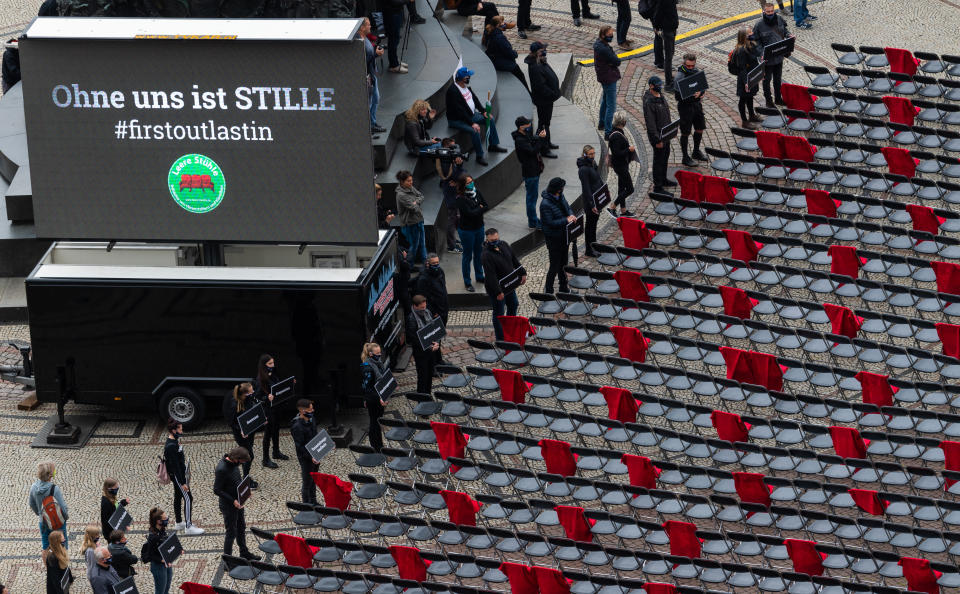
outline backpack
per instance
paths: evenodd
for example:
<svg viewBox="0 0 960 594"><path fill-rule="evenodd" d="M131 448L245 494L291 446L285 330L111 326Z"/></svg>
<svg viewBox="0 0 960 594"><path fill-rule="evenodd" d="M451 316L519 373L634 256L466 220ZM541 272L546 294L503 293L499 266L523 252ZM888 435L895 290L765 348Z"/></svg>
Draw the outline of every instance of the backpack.
<svg viewBox="0 0 960 594"><path fill-rule="evenodd" d="M731 51L728 55L728 60L727 64L728 72L733 75L739 75L740 70L736 63L734 62L733 57L734 51Z"/></svg>
<svg viewBox="0 0 960 594"><path fill-rule="evenodd" d="M152 560L148 558L150 555L150 542L149 537L146 542L142 545L140 555L140 561L143 563L148 563Z"/></svg>
<svg viewBox="0 0 960 594"><path fill-rule="evenodd" d="M158 462L156 472L156 476L157 480L160 485L167 485L171 483L171 480L167 471L165 459L162 457L158 457Z"/></svg>
<svg viewBox="0 0 960 594"><path fill-rule="evenodd" d="M641 17L648 20L653 16L658 0L638 0L637 7L638 12Z"/></svg>
<svg viewBox="0 0 960 594"><path fill-rule="evenodd" d="M47 496L43 498L42 503L41 516L44 526L51 531L60 529L64 526L65 522L62 511L59 504L54 496L54 491L57 485L52 485Z"/></svg>

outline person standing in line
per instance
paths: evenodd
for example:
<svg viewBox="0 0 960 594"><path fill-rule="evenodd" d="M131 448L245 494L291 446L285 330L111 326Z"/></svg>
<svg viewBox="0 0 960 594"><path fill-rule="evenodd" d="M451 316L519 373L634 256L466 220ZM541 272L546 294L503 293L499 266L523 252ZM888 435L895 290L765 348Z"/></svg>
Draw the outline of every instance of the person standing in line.
<svg viewBox="0 0 960 594"><path fill-rule="evenodd" d="M528 88L526 78L516 60L518 55L503 33L506 29L502 14L492 18L490 23L485 26L484 40L485 42L486 54L493 64L496 71L512 73L522 83L524 87Z"/></svg>
<svg viewBox="0 0 960 594"><path fill-rule="evenodd" d="M255 391L254 397L262 404L267 418L267 424L264 429L264 435L262 449L262 465L268 468L275 469L279 466L272 460L290 460L288 456L282 453L279 448L279 441L280 425L279 416L282 414L275 405L275 396L273 392L274 385L279 382L274 359L270 354L262 354L258 361L256 377L251 382ZM270 455L270 445L271 441L273 446L273 459Z"/></svg>
<svg viewBox="0 0 960 594"><path fill-rule="evenodd" d="M457 232L459 213L456 207L456 180L465 171L463 166L464 160L459 156L452 159L442 159L438 157L435 162L437 172L440 179L439 184L443 195L447 218L446 223L446 234L447 252L452 253L463 253L463 248ZM444 138L441 142L441 147L448 149L457 146L454 138Z"/></svg>
<svg viewBox="0 0 960 594"><path fill-rule="evenodd" d="M789 9L785 8L784 4L782 0L776 0L779 7L780 12L785 15L788 14L793 14L794 10L792 6ZM760 9L762 10L764 6L769 0L759 0Z"/></svg>
<svg viewBox="0 0 960 594"><path fill-rule="evenodd" d="M439 256L435 253L428 253L425 267L422 273L418 276L414 292L425 296L436 314L443 320L444 326L448 323L449 301L444 270L440 267Z"/></svg>
<svg viewBox="0 0 960 594"><path fill-rule="evenodd" d="M533 24L531 20L531 12L532 0L519 0L518 6L517 21L518 36L522 39L527 39L526 31L537 31L541 29L540 25Z"/></svg>
<svg viewBox="0 0 960 594"><path fill-rule="evenodd" d="M364 343L361 354L361 386L364 397L364 405L367 410L369 418L369 426L368 433L370 446L379 452L383 446L382 433L379 421L383 414L386 402L381 399L376 389L376 384L388 371L382 360L381 347L375 343Z"/></svg>
<svg viewBox="0 0 960 594"><path fill-rule="evenodd" d="M377 110L380 98L377 75L377 62L376 58L382 56L384 50L379 45L375 47L369 37L371 30L371 24L369 18L364 17L358 34L363 41L365 49L366 61L366 67L369 91L369 106L371 133L376 134L386 132L386 129L379 125L376 118Z"/></svg>
<svg viewBox="0 0 960 594"><path fill-rule="evenodd" d="M482 195L477 191L473 178L463 173L457 181L456 190L457 197L456 202L457 208L460 213L459 232L464 251L461 258L461 270L466 291L474 293L475 289L471 281L470 268L472 263L477 282L482 284L485 280L481 262L481 255L484 227L484 213L489 207ZM430 295L421 291L416 291L426 297L431 305L436 309L435 302ZM444 302L443 309L447 308Z"/></svg>
<svg viewBox="0 0 960 594"><path fill-rule="evenodd" d="M618 188L616 199L608 210L612 216L631 217L635 215L626 208L626 201L634 192L633 182L629 169L630 162L635 159L636 147L629 144L624 131L626 124L626 114L621 111L615 114L613 122L613 130L608 141L608 146L610 153L610 163L612 168L617 176ZM620 209L618 214L615 207Z"/></svg>
<svg viewBox="0 0 960 594"><path fill-rule="evenodd" d="M101 546L95 549L94 554L95 563L91 574L90 581L93 594L114 594L116 590L112 587L121 581L119 576L116 571L112 566L112 555L107 547ZM156 594L166 594L166 592L160 593Z"/></svg>
<svg viewBox="0 0 960 594"><path fill-rule="evenodd" d="M752 35L752 28L738 30L736 45L729 59L737 71L736 89L738 98L738 108L741 119L741 126L747 129L756 129L754 122L759 122L763 119L756 115L754 109L754 98L758 90L757 85L751 87L748 82L748 73L758 66L760 57L757 44Z"/></svg>
<svg viewBox="0 0 960 594"><path fill-rule="evenodd" d="M606 138L612 131L612 120L617 106L617 83L621 77L619 69L621 61L610 45L614 38L613 27L605 24L599 28L599 37L595 42L593 47L594 53L594 66L597 79L601 86L602 91L599 112L598 130L604 130Z"/></svg>
<svg viewBox="0 0 960 594"><path fill-rule="evenodd" d="M667 90L672 90L673 82L673 73L672 62L675 50L675 43L676 35L679 25L679 18L677 10L677 0L658 0L657 4L651 17L651 25L655 31L654 48L654 59L655 67L664 70L664 76Z"/></svg>
<svg viewBox="0 0 960 594"><path fill-rule="evenodd" d="M64 536L62 532L58 530L50 533L49 537L49 546L45 561L46 569L46 594L65 594L69 589L69 584L66 590L61 587L64 573L68 570L69 564L69 559L64 544ZM6 590L0 585L0 594Z"/></svg>
<svg viewBox="0 0 960 594"><path fill-rule="evenodd" d="M80 552L84 557L86 569L86 573L88 580L92 580L93 572L96 566L96 562L95 551L98 546L101 536L100 530L93 524L86 526Z"/></svg>
<svg viewBox="0 0 960 594"><path fill-rule="evenodd" d="M402 233L409 245L409 261L412 267L423 262L426 257L426 252L424 222L422 207L424 196L421 191L414 187L414 181L412 173L406 170L401 170L395 175L399 183L396 189L396 199L398 210L398 218Z"/></svg>
<svg viewBox="0 0 960 594"><path fill-rule="evenodd" d="M240 557L249 560L258 560L262 557L249 551L246 541L246 527L244 513L244 506L238 499L237 489L241 481L238 468L241 464L249 459L249 453L244 447L236 446L229 451L216 465L213 490L218 498L218 506L224 519L225 531L223 552L228 555L233 555L233 546L235 540L239 548Z"/></svg>
<svg viewBox="0 0 960 594"><path fill-rule="evenodd" d="M550 135L550 127L554 104L562 95L557 74L548 63L547 53L547 43L536 41L531 44L529 54L524 60L528 67L528 73L530 77L530 87L532 100L537 110L537 137L540 131L546 131L546 149L540 156L547 158L558 158L548 149L559 149L558 145L552 143ZM538 187L533 190L534 203L539 192ZM528 208L528 223L530 219L530 212ZM529 187L527 189L529 200ZM537 216L534 211L533 218Z"/></svg>
<svg viewBox="0 0 960 594"><path fill-rule="evenodd" d="M69 511L64 499L62 490L52 482L56 475L56 467L54 461L44 461L37 464L37 479L30 488L28 500L31 509L39 518L39 526L41 537L42 550L46 551L49 545L49 536L52 531L45 523L42 516L44 509L43 500L49 496L53 496L63 521L63 525L59 530L63 533L65 546L68 546L68 541L66 523L69 518Z"/></svg>
<svg viewBox="0 0 960 594"><path fill-rule="evenodd" d="M526 284L527 273L507 243L500 240L497 228L486 229L482 260L485 277L485 289L492 306L493 325L495 334L497 340L504 340L503 329L498 317L503 315L516 316L519 304L515 289L504 291L499 281L516 269L520 268L520 285Z"/></svg>
<svg viewBox="0 0 960 594"><path fill-rule="evenodd" d="M633 45L633 41L628 38L629 28L632 21L632 17L631 8L629 0L613 0L617 8L616 33L617 43L622 49L629 50Z"/></svg>
<svg viewBox="0 0 960 594"><path fill-rule="evenodd" d="M682 100L679 91L675 91L679 118L680 138L683 165L687 167L697 167L697 161L709 161L700 148L706 124L702 101L705 91L699 91ZM677 78L678 82L695 75L700 71L696 66L696 54L687 52L683 57L683 63L678 69ZM692 154L688 152L689 148L689 140L691 128L693 129L693 137L694 149Z"/></svg>
<svg viewBox="0 0 960 594"><path fill-rule="evenodd" d="M547 151L547 130L541 130L535 137L532 133L532 121L524 116L518 116L515 121L516 129L511 135L515 144L515 151L521 167L521 175L524 182L526 195L525 200L528 228L533 229L540 228L540 222L538 218L536 209L539 190L539 182L543 163L541 158ZM478 244L483 239L477 239Z"/></svg>
<svg viewBox="0 0 960 594"><path fill-rule="evenodd" d="M145 555L140 561L150 564L150 570L154 583L154 594L168 594L172 581L172 564L165 562L160 551L162 543L166 541L168 537L167 529L169 525L169 519L166 513L159 507L153 507L148 514L148 531L144 548Z"/></svg>
<svg viewBox="0 0 960 594"><path fill-rule="evenodd" d="M314 418L314 406L312 400L302 398L297 401L298 415L291 421L291 433L295 446L297 459L300 466L301 476L301 499L303 503L317 504L316 485L310 473L317 472L319 461L313 459L306 446L317 434L316 424Z"/></svg>
<svg viewBox="0 0 960 594"><path fill-rule="evenodd" d="M545 292L552 294L554 290L554 283L558 276L560 292L568 292L568 280L563 268L567 264L569 251L566 233L567 224L576 220L572 210L563 193L566 182L561 178L557 177L550 180L547 189L541 194L540 213L540 218L548 252L549 265L546 277Z"/></svg>
<svg viewBox="0 0 960 594"><path fill-rule="evenodd" d="M417 392L427 394L431 393L436 358L435 353L440 349L440 343L434 340L425 350L421 345L416 332L431 322L435 316L427 307L427 299L422 295L414 295L412 302L412 310L406 319L406 341L412 348L417 374Z"/></svg>
<svg viewBox="0 0 960 594"><path fill-rule="evenodd" d="M581 197L585 215L584 235L585 239L585 257L598 257L592 246L596 241L596 230L600 212L594 199L594 193L603 186L604 182L600 175L598 165L596 161L596 149L590 145L584 145L581 156L577 159L578 175L582 190Z"/></svg>
<svg viewBox="0 0 960 594"><path fill-rule="evenodd" d="M407 251L401 247L398 247L396 255L396 268L394 276L395 284L399 302L405 318L411 309L411 296L409 288L411 273L411 268L407 256Z"/></svg>
<svg viewBox="0 0 960 594"><path fill-rule="evenodd" d="M409 0L406 5L406 9L409 15L410 21L413 24L424 24L426 21L418 12L416 4L416 0Z"/></svg>
<svg viewBox="0 0 960 594"><path fill-rule="evenodd" d="M125 578L131 576L136 575L135 567L139 560L128 547L128 543L125 532L121 530L115 530L110 533L108 548L112 555L113 565L120 577Z"/></svg>
<svg viewBox="0 0 960 594"><path fill-rule="evenodd" d="M239 416L257 404L254 398L254 390L252 382L244 382L235 386L232 391L224 398L223 415L231 429L235 442L240 446L251 452L254 445L255 431L248 434L244 433L240 425ZM253 454L251 453L251 460L243 464L243 471L245 476L250 474L252 464ZM260 485L251 478L251 488L256 489Z"/></svg>
<svg viewBox="0 0 960 594"><path fill-rule="evenodd" d="M600 16L591 12L589 5L589 0L570 0L571 13L573 18L574 25L580 27L582 24L581 16L586 19L596 20L600 18Z"/></svg>
<svg viewBox="0 0 960 594"><path fill-rule="evenodd" d="M773 3L767 2L764 6L762 18L753 26L753 33L758 45L758 52L761 57L765 47L789 37L786 21L776 13ZM774 107L774 102L778 105L784 105L781 94L782 65L784 57L780 56L764 61L763 91L767 107Z"/></svg>
<svg viewBox="0 0 960 594"><path fill-rule="evenodd" d="M792 10L796 27L800 29L808 29L812 28L811 20L816 20L816 16L810 14L807 8L807 0L794 0Z"/></svg>
<svg viewBox="0 0 960 594"><path fill-rule="evenodd" d="M184 534L192 536L204 534L204 530L192 524L192 507L193 497L187 477L187 464L182 443L180 442L183 432L183 426L173 418L169 418L167 423L168 435L164 448L164 458L168 474L173 484L174 490L174 508L176 520L175 530L184 530ZM183 509L183 514L181 517L181 504Z"/></svg>
<svg viewBox="0 0 960 594"><path fill-rule="evenodd" d="M643 110L648 139L651 145L653 154L652 165L652 179L655 192L664 192L664 188L676 186L676 182L667 179L667 167L670 151L669 140L665 140L660 137L661 130L671 122L669 108L663 95L663 82L658 76L653 76L648 79L648 88L643 97Z"/></svg>
<svg viewBox="0 0 960 594"><path fill-rule="evenodd" d="M110 518L120 506L128 506L128 499L117 500L117 496L119 492L120 485L118 480L114 478L108 478L104 480L100 505L100 512L101 534L108 535L114 530L109 524Z"/></svg>
<svg viewBox="0 0 960 594"><path fill-rule="evenodd" d="M462 66L456 72L454 76L454 84L450 85L445 94L448 123L450 127L463 131L471 135L473 150L476 155L476 161L481 167L489 164L484 158L482 125L488 126L487 132L488 138L488 151L496 153L504 153L508 151L504 148L499 146L499 138L492 113L488 113L491 108L482 104L480 100L469 85L474 71Z"/></svg>

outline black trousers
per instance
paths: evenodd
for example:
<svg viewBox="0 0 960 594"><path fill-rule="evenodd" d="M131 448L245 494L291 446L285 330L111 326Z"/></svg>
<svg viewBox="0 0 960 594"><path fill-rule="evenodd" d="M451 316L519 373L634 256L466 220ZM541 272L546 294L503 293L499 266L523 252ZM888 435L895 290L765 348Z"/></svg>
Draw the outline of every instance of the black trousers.
<svg viewBox="0 0 960 594"><path fill-rule="evenodd" d="M300 467L301 479L301 499L303 503L317 504L317 490L316 485L310 473L318 471L318 465L313 464L312 460L303 459L298 457L298 462Z"/></svg>
<svg viewBox="0 0 960 594"><path fill-rule="evenodd" d="M570 5L571 9L572 17L576 19L581 17L583 13L584 14L589 14L590 12L589 4L588 0L570 0Z"/></svg>
<svg viewBox="0 0 960 594"><path fill-rule="evenodd" d="M368 434L371 447L378 451L383 447L382 431L378 421L382 416L384 412L384 408L378 401L374 403L367 399L366 403L369 419L369 425Z"/></svg>
<svg viewBox="0 0 960 594"><path fill-rule="evenodd" d="M531 10L532 0L519 0L517 16L517 28L520 30L525 30L532 24L531 19Z"/></svg>
<svg viewBox="0 0 960 594"><path fill-rule="evenodd" d="M584 232L586 245L585 248L585 252L592 253L593 251L592 245L596 242L596 231L599 218L599 214L594 214L591 209L585 209L585 228Z"/></svg>
<svg viewBox="0 0 960 594"><path fill-rule="evenodd" d="M427 394L431 393L435 364L435 353L431 350L421 351L417 348L414 348L413 358L414 357L417 373L417 392Z"/></svg>
<svg viewBox="0 0 960 594"><path fill-rule="evenodd" d="M560 292L568 292L568 283L566 275L562 268L568 263L568 258L569 252L565 234L561 232L559 235L545 235L545 240L548 251L549 265L546 277L545 292L550 294L554 293L554 282L559 276L559 288Z"/></svg>
<svg viewBox="0 0 960 594"><path fill-rule="evenodd" d="M192 491L184 491L176 477L172 477L172 482L174 489L174 511L176 524L185 520L188 525L192 525L192 506L193 496ZM183 509L183 515L181 515L181 506Z"/></svg>
<svg viewBox="0 0 960 594"><path fill-rule="evenodd" d="M547 130L547 140L550 141L550 125L553 112L554 103L536 104L538 125L537 131L543 130Z"/></svg>
<svg viewBox="0 0 960 594"><path fill-rule="evenodd" d="M462 16L481 15L485 17L485 25L490 23L493 17L499 14L498 10L495 4L491 2L483 1L483 7L478 10L473 0L463 0L457 10Z"/></svg>
<svg viewBox="0 0 960 594"><path fill-rule="evenodd" d="M672 61L674 56L676 31L662 31L660 35L655 35L654 44L654 62L659 69L661 66L664 70L664 80L667 85L672 84L674 71L672 67Z"/></svg>
<svg viewBox="0 0 960 594"><path fill-rule="evenodd" d="M231 501L228 508L221 500L220 506L220 510L224 520L225 529L224 544L224 554L233 555L233 546L235 540L241 554L249 552L246 542L246 527L244 510L234 508Z"/></svg>
<svg viewBox="0 0 960 594"><path fill-rule="evenodd" d="M629 163L622 165L616 165L612 167L617 176L618 184L618 192L613 204L622 208L626 208L626 199L634 193L634 187L631 175L629 169Z"/></svg>
<svg viewBox="0 0 960 594"><path fill-rule="evenodd" d="M617 10L616 31L617 43L622 43L627 40L629 28L632 20L632 15L629 0L615 0Z"/></svg>
<svg viewBox="0 0 960 594"><path fill-rule="evenodd" d="M768 65L764 66L763 91L766 101L771 102L774 98L778 101L782 101L781 93L782 63L778 64ZM771 95L771 80L773 84L773 89Z"/></svg>
<svg viewBox="0 0 960 594"><path fill-rule="evenodd" d="M237 445L246 448L250 455L250 460L242 464L244 475L249 475L251 470L251 466L254 459L254 452L253 450L255 435L250 435L245 438L242 437L242 433L236 428L232 428L234 438Z"/></svg>
<svg viewBox="0 0 960 594"><path fill-rule="evenodd" d="M529 87L525 76L520 66L515 63L512 69L508 70L516 77L517 77L524 86L529 92Z"/></svg>
<svg viewBox="0 0 960 594"><path fill-rule="evenodd" d="M280 426L277 417L277 411L271 411L268 415L268 422L264 429L264 436L262 446L262 453L264 462L271 459L269 446L272 440L273 446L273 450L275 453L279 452L279 440Z"/></svg>
<svg viewBox="0 0 960 594"><path fill-rule="evenodd" d="M665 141L662 148L653 147L652 172L653 183L655 188L662 188L667 179L667 167L670 151L669 141Z"/></svg>

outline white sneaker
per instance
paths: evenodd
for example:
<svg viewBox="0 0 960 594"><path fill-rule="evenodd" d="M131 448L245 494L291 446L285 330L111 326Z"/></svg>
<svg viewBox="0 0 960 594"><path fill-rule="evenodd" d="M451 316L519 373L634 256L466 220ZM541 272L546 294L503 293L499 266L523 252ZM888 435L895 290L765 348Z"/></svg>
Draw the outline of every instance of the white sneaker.
<svg viewBox="0 0 960 594"><path fill-rule="evenodd" d="M204 534L205 530L194 525L186 527L184 534L188 536L196 536Z"/></svg>
<svg viewBox="0 0 960 594"><path fill-rule="evenodd" d="M173 524L172 529L177 531L182 530L187 527L185 522L180 522L178 523Z"/></svg>

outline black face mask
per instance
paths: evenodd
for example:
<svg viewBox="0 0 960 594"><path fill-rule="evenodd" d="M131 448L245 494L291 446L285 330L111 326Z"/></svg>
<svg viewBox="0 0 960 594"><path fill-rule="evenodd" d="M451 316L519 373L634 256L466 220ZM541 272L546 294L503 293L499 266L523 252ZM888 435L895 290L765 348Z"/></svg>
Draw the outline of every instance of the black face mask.
<svg viewBox="0 0 960 594"><path fill-rule="evenodd" d="M771 15L764 14L763 17L765 21L769 24L772 24L776 22L777 15L775 13Z"/></svg>
<svg viewBox="0 0 960 594"><path fill-rule="evenodd" d="M491 241L487 241L487 245L491 248L493 249L498 248L500 244L500 240L495 240Z"/></svg>

